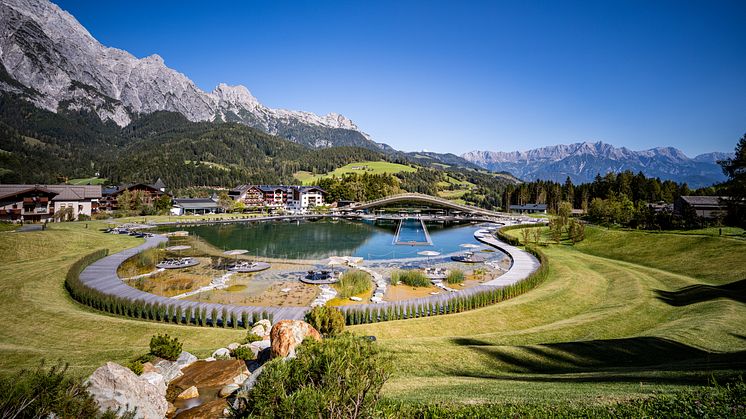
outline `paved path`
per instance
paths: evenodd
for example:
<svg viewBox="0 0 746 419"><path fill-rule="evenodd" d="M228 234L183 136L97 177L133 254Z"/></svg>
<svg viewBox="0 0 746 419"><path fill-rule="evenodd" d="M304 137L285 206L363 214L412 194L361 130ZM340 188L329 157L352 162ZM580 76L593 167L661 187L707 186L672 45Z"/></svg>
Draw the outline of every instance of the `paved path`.
<svg viewBox="0 0 746 419"><path fill-rule="evenodd" d="M205 308L209 317L214 307L218 312L218 319L221 319L223 309L227 308L230 313L235 313L239 320L245 311L251 319L254 313L260 314L265 312L271 314L274 321L285 319L302 319L310 307L282 307L238 306L182 300L159 296L130 287L117 276L117 269L124 261L142 251L168 241L166 237L156 235L145 239L145 243L98 260L84 269L80 276L81 281L87 286L107 294L150 303L158 303L182 308L182 313L190 306L193 310ZM526 278L540 267L539 261L531 254L498 240L486 228L475 231L475 239L504 251L511 259L511 266L506 273L497 278L477 286L453 292L396 302L380 302L376 304L369 304L342 306L339 309L359 309L368 307L406 306L444 302L457 297L473 295L485 291L514 284Z"/></svg>
<svg viewBox="0 0 746 419"><path fill-rule="evenodd" d="M272 307L250 306L238 306L182 300L159 296L136 289L123 282L117 275L117 267L127 259L146 249L155 247L168 240L162 236L156 235L147 239L143 244L103 258L86 267L80 275L81 282L90 287L106 294L126 298L130 300L138 300L148 303L157 303L181 307L183 313L189 306L193 309L200 309L205 308L209 318L213 308L218 310L218 320L222 317L222 308L227 308L229 312L236 314L239 319L244 311L251 319L254 313L260 314L264 312L272 314L273 321L285 319L302 319L309 307Z"/></svg>
<svg viewBox="0 0 746 419"><path fill-rule="evenodd" d="M486 229L479 229L474 234L475 238L479 241L504 251L511 258L511 266L506 273L495 279L476 286L447 293L395 302L385 302L377 304L362 304L337 307L343 310L352 309L364 309L368 307L374 308L381 307L385 309L388 305L396 306L425 305L433 303L445 302L451 299L465 296L469 296L483 292L493 290L497 287L504 287L518 282L526 278L539 268L540 262L531 254L501 241L496 238Z"/></svg>
<svg viewBox="0 0 746 419"><path fill-rule="evenodd" d="M540 267L540 263L535 256L516 247L503 242L494 237L488 230L480 229L474 233L475 238L479 241L499 249L508 255L511 260L511 266L506 273L490 281L485 282L484 285L493 286L506 286L514 284L526 278Z"/></svg>

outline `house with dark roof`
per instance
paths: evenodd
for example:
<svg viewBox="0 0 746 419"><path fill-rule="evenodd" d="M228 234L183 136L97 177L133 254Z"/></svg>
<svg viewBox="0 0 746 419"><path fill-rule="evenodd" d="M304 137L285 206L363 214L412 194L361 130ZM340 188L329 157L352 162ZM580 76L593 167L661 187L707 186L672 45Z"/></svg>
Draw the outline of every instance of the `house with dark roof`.
<svg viewBox="0 0 746 419"><path fill-rule="evenodd" d="M171 212L173 215L196 214L211 214L223 212L223 209L218 204L218 200L215 196L211 198L174 198L172 204Z"/></svg>
<svg viewBox="0 0 746 419"><path fill-rule="evenodd" d="M510 205L510 212L527 213L547 213L547 204L523 204L521 205Z"/></svg>
<svg viewBox="0 0 746 419"><path fill-rule="evenodd" d="M166 191L166 187L162 179L158 178L153 184L137 183L131 183L118 186L105 188L103 191L102 204L102 208L108 211L113 211L119 209L119 205L118 201L121 194L126 191L138 195L143 205L150 206L157 200L164 196L170 196Z"/></svg>
<svg viewBox="0 0 746 419"><path fill-rule="evenodd" d="M726 202L729 198L720 196L680 196L674 203L674 214L681 216L685 216L688 214L694 214L698 217L707 220L713 220L725 217L727 210Z"/></svg>
<svg viewBox="0 0 746 419"><path fill-rule="evenodd" d="M34 222L46 221L54 218L54 214L70 207L72 219L78 219L81 215L90 216L99 210L99 202L102 197L102 190L100 185L41 185L19 184L5 184L0 186L0 219L13 221Z"/></svg>

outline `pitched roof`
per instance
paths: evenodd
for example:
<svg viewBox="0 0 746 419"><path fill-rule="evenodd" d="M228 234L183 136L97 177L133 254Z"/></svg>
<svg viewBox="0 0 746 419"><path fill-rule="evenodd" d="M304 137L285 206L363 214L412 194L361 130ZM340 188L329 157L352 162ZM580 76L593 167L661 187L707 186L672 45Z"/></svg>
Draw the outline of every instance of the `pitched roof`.
<svg viewBox="0 0 746 419"><path fill-rule="evenodd" d="M721 201L727 199L726 197L714 196L681 196L681 199L693 206L718 206L722 205Z"/></svg>
<svg viewBox="0 0 746 419"><path fill-rule="evenodd" d="M180 207L186 209L215 209L219 207L216 201L210 198L175 198L173 201L173 206Z"/></svg>
<svg viewBox="0 0 746 419"><path fill-rule="evenodd" d="M510 205L510 209L529 210L546 210L548 205L544 204L525 204L523 205Z"/></svg>
<svg viewBox="0 0 746 419"><path fill-rule="evenodd" d="M0 196L7 196L16 194L20 192L24 192L31 191L35 189L46 192L50 192L56 195L52 200L59 201L67 201L91 199L99 199L102 195L102 189L100 185L41 185L19 184L10 184L6 185L0 185Z"/></svg>

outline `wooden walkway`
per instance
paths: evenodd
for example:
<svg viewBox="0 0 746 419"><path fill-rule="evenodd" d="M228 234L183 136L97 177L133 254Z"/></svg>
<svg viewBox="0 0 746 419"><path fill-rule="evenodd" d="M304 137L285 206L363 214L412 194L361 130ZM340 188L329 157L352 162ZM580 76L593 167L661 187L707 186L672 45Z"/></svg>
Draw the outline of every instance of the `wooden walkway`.
<svg viewBox="0 0 746 419"><path fill-rule="evenodd" d="M136 289L126 284L118 277L117 272L119 265L129 258L144 250L155 247L168 240L162 236L156 235L147 239L143 244L103 258L86 267L80 275L81 282L87 286L106 294L125 298L133 301L137 300L148 303L158 303L182 308L183 313L190 307L194 310L205 308L209 318L213 309L217 309L218 313L217 319L222 321L222 310L227 307L229 313L235 313L237 319L241 319L243 313L247 313L248 317L252 320L254 312L258 315L266 313L272 316L273 321L288 319L302 319L310 307L274 307L252 306L238 306L182 300L159 296Z"/></svg>

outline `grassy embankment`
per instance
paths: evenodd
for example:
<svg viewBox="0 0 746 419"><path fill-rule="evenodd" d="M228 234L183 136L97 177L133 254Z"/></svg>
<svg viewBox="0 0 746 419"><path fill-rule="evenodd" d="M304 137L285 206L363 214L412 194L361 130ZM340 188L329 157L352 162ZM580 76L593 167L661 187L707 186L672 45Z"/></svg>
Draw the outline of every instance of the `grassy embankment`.
<svg viewBox="0 0 746 419"><path fill-rule="evenodd" d="M588 228L586 241L574 247L564 244L543 248L550 261L550 279L531 292L496 305L459 314L351 327L356 333L373 335L393 355L398 370L384 389L386 398L423 402L494 402L591 404L622 400L704 384L711 374L720 377L742 374L746 367L746 298L744 285L746 242L705 236L613 231ZM518 238L519 230L510 232Z"/></svg>
<svg viewBox="0 0 746 419"><path fill-rule="evenodd" d="M746 307L742 279L746 278L746 266L742 263L746 242L707 236L611 231L588 228L588 240L576 246L552 245L544 249L551 262L549 279L533 291L494 306L453 315L351 327L355 333L376 335L379 343L393 354L397 371L384 390L386 398L408 401L437 402L442 401L594 404L638 397L705 383L710 374L720 377L742 373L746 356ZM96 313L72 301L63 288L64 275L72 262L98 248L108 248L114 252L141 242L129 236L106 235L95 230L106 223L92 222L52 224L46 231L0 233L0 307L4 315L0 320L0 372L35 366L40 359L68 361L74 371L85 375L108 360L122 363L146 351L151 334L168 333L184 341L185 349L203 356L214 349L244 336L244 331L177 326L118 318Z"/></svg>
<svg viewBox="0 0 746 419"><path fill-rule="evenodd" d="M107 248L114 252L139 244L143 240L127 236L104 234L97 230L106 223L90 222L50 224L46 231L0 233L0 311L4 314L0 319L0 372L36 366L42 358L52 362L59 359L70 363L72 372L88 374L108 360L121 363L148 351L149 338L155 333L166 333L179 337L185 344L185 350L207 357L210 352L232 341L239 341L246 333L239 330L188 327L132 320L100 314L77 303L69 297L63 286L65 274L71 265L82 256L98 249Z"/></svg>
<svg viewBox="0 0 746 419"><path fill-rule="evenodd" d="M351 173L364 174L362 173L375 174L394 174L402 172L413 172L417 170L417 167L382 161L365 161L351 163L335 170L324 174L316 174L302 171L294 173L294 177L305 185L312 185L318 182L322 178L334 176L340 177L346 174ZM438 183L438 187L441 189L438 194L442 197L447 199L454 200L460 203L466 203L461 198L465 193L472 189L475 185L466 181L461 181L451 176L447 176L446 180Z"/></svg>
<svg viewBox="0 0 746 419"><path fill-rule="evenodd" d="M360 162L356 162L345 165L325 174L316 174L302 171L294 173L294 177L305 185L313 185L322 178L335 176L340 177L346 174L352 173L361 174L394 174L402 172L413 172L417 170L416 168L406 165L382 161L364 161Z"/></svg>

